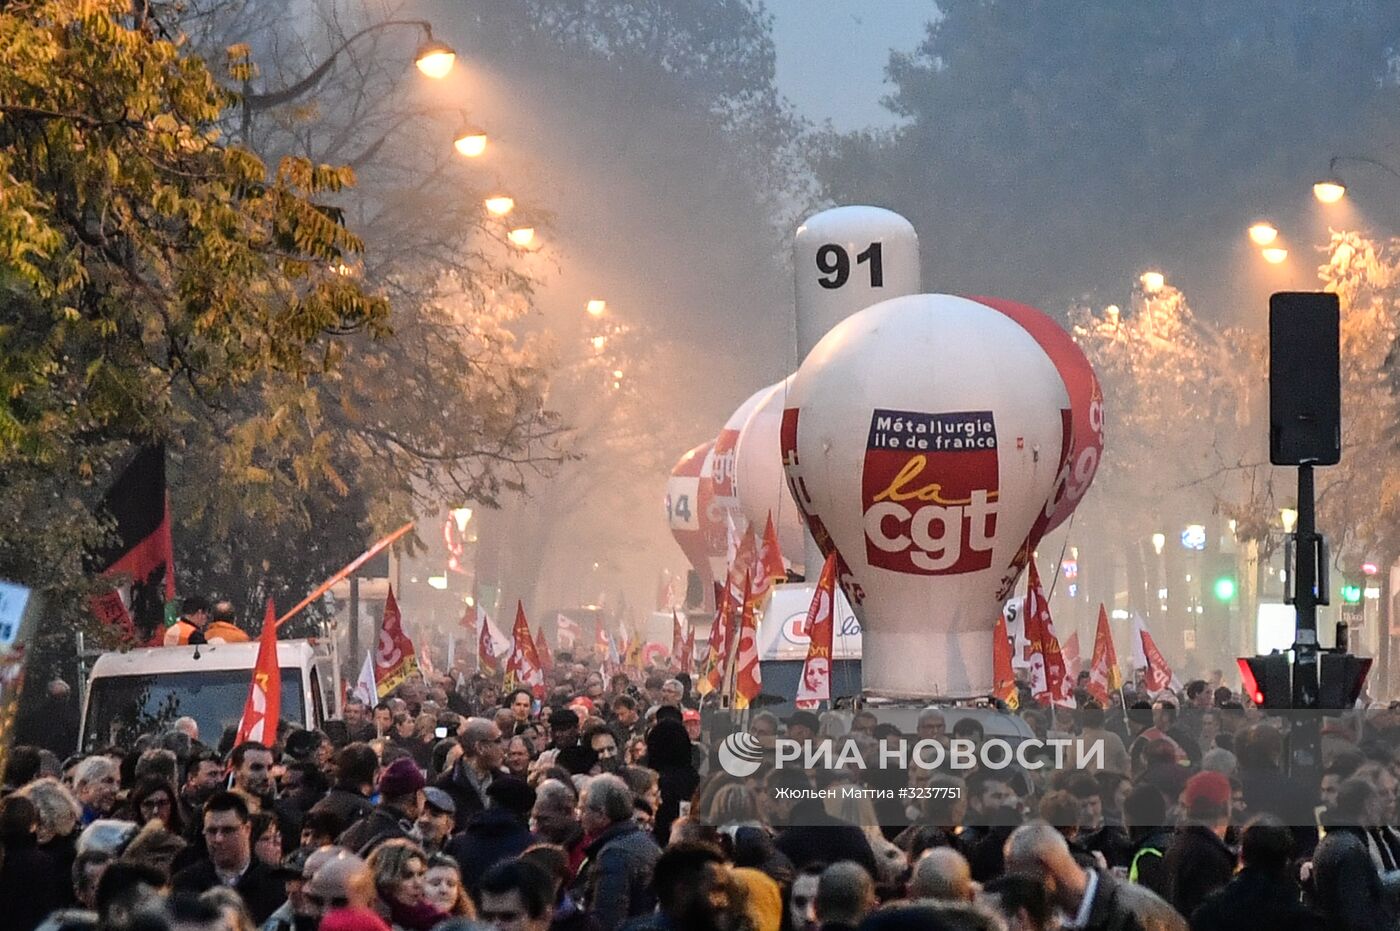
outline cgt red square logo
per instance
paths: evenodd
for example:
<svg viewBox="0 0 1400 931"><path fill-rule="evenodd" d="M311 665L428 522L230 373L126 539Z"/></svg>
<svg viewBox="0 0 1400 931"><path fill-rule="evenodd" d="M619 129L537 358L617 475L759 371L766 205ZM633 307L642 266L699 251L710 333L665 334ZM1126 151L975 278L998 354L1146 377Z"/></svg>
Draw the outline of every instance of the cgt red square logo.
<svg viewBox="0 0 1400 931"><path fill-rule="evenodd" d="M981 570L990 567L998 513L999 479L996 429L991 411L934 414L877 409L872 414L862 477L866 558L871 565L897 572L927 575L954 575Z"/></svg>

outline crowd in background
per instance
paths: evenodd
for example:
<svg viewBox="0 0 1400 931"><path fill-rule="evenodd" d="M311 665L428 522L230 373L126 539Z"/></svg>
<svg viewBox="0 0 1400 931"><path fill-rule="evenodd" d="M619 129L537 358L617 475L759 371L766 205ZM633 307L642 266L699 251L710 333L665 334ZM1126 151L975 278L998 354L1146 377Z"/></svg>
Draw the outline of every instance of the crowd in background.
<svg viewBox="0 0 1400 931"><path fill-rule="evenodd" d="M1102 762L1081 769L901 769L878 764L881 740L984 741L984 719L949 706L924 708L907 734L872 710L745 714L736 720L768 751L755 773L739 779L718 766L713 738L733 725L697 700L686 677L660 671L603 673L564 654L551 672L544 700L479 675L414 676L374 706L352 698L323 731L283 725L273 746L202 733L189 717L169 721L131 743L72 756L48 732L9 753L0 805L0 911L5 929L60 928L376 931L480 928L587 931L834 931L845 928L1396 928L1400 862L1398 797L1400 712L1340 717L1324 732L1322 776L1312 781L1286 774L1284 729L1213 678L1149 698L1128 688L1103 707L1079 691L1076 709L1047 710L1025 697L1017 714L1035 736L1073 734L1104 744ZM812 770L775 766L771 749L779 736L833 745L850 764ZM828 790L844 787L934 789L904 798Z"/></svg>

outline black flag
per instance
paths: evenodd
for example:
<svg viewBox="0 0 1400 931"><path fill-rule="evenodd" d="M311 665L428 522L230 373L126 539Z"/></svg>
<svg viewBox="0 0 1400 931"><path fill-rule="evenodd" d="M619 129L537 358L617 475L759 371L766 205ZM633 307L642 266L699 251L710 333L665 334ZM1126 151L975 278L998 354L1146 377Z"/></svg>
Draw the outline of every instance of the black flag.
<svg viewBox="0 0 1400 931"><path fill-rule="evenodd" d="M102 510L116 520L116 538L108 548L92 555L91 564L95 572L109 576L122 576L131 579L130 617L135 625L138 642L148 641L163 628L165 604L175 598L173 547L165 473L165 447L161 444L142 448L119 476L103 498ZM94 599L94 609L103 621L125 623L121 616L125 611L109 597Z"/></svg>

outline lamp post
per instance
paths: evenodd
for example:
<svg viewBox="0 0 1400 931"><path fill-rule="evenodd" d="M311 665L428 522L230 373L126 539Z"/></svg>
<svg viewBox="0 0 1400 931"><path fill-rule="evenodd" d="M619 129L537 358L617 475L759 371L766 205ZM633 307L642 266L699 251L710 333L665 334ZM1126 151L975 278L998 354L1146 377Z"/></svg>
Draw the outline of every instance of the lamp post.
<svg viewBox="0 0 1400 931"><path fill-rule="evenodd" d="M1336 167L1339 162L1353 162L1379 168L1400 180L1400 171L1383 162L1366 156L1340 155L1331 157L1328 164L1328 176L1313 184L1313 192L1316 199L1323 204L1332 204L1341 200L1346 195L1347 185L1336 172Z"/></svg>

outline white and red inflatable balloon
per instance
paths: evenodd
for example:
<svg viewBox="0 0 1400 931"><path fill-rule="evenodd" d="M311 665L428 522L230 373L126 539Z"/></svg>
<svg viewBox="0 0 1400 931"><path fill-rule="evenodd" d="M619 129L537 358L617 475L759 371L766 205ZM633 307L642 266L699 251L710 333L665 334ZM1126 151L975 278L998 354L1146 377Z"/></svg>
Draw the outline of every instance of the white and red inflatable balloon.
<svg viewBox="0 0 1400 931"><path fill-rule="evenodd" d="M731 415L715 439L712 454L712 475L715 500L720 510L721 523L727 515L741 532L748 524L738 497L736 482L736 457L740 434L750 415L773 386L767 386L751 394ZM761 523L757 529L761 533L763 529Z"/></svg>
<svg viewBox="0 0 1400 931"><path fill-rule="evenodd" d="M668 480L665 501L668 523L673 536L701 580L706 602L710 601L715 577L711 561L716 554L713 549L718 544L718 558L723 559L725 542L723 522L720 518L718 528L714 528L715 514L711 479L705 473L713 444L711 440L684 453L675 465Z"/></svg>
<svg viewBox="0 0 1400 931"><path fill-rule="evenodd" d="M895 698L966 697L990 694L993 684L991 631L1029 551L1063 501L1069 500L1062 472L1074 451L1077 424L1070 391L1041 330L1055 323L1027 307L1010 314L988 302L947 295L919 294L876 303L837 324L811 351L791 381L781 429L782 460L796 501L823 552L837 551L843 588L866 633L861 675L866 693Z"/></svg>
<svg viewBox="0 0 1400 931"><path fill-rule="evenodd" d="M783 469L780 444L780 428L790 378L771 386L763 393L741 430L735 448L735 479L736 493L743 512L757 535L763 532L769 513L773 518L780 548L785 559L799 570L804 561L804 528L790 492Z"/></svg>

